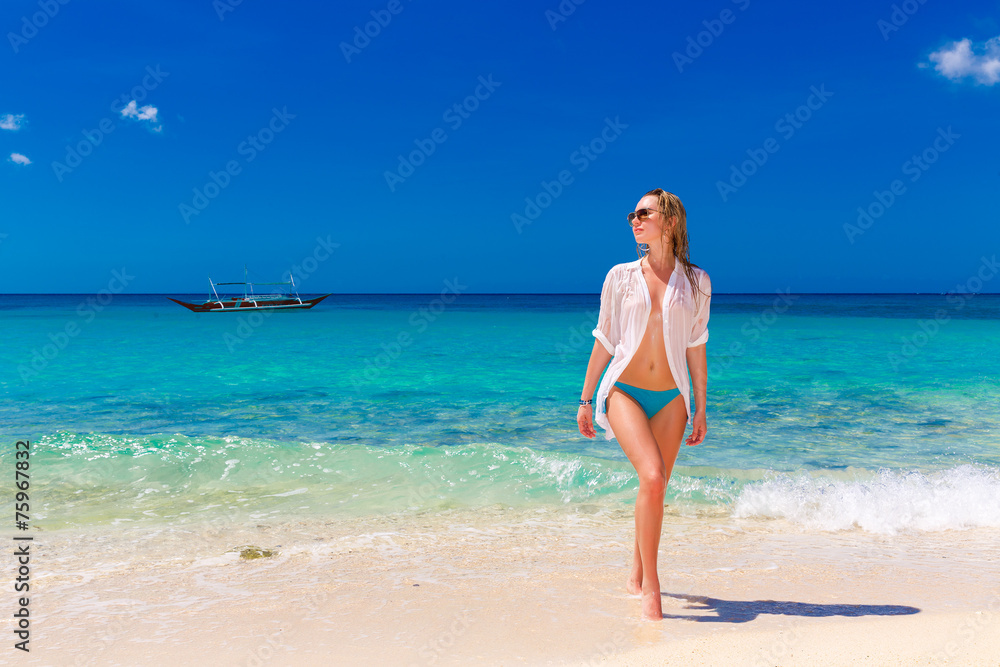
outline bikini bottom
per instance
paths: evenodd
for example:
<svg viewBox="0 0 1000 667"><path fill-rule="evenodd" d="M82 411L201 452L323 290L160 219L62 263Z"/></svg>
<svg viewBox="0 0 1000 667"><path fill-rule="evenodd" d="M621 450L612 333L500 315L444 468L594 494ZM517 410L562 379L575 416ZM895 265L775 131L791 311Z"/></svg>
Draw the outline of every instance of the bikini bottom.
<svg viewBox="0 0 1000 667"><path fill-rule="evenodd" d="M620 382L615 382L614 385L618 387L636 401L644 411L648 419L650 419L674 399L681 395L678 388L661 391L656 391L639 388ZM607 399L605 405L605 413L607 409Z"/></svg>

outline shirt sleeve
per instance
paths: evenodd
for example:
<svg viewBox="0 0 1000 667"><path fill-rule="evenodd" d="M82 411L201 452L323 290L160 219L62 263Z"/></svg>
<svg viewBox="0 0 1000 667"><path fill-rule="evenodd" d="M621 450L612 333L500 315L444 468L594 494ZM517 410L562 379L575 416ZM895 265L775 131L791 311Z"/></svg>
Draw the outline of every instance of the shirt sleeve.
<svg viewBox="0 0 1000 667"><path fill-rule="evenodd" d="M620 326L618 308L618 287L617 273L614 268L606 276L602 290L600 302L600 308L597 326L592 333L602 344L609 353L613 355L616 347L620 340Z"/></svg>
<svg viewBox="0 0 1000 667"><path fill-rule="evenodd" d="M708 328L708 323L710 311L711 291L711 282L707 273L699 270L698 274L700 293L696 291L694 297L698 305L687 347L695 347L707 343L709 335Z"/></svg>

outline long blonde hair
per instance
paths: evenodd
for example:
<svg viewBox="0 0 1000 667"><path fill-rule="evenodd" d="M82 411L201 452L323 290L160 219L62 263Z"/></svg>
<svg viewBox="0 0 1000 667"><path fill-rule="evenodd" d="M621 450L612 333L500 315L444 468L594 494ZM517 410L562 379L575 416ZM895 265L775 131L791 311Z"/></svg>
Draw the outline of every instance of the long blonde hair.
<svg viewBox="0 0 1000 667"><path fill-rule="evenodd" d="M658 210L663 213L668 221L672 218L676 218L676 222L673 227L669 243L677 260L682 262L684 271L694 291L695 299L697 303L699 293L704 294L701 290L694 271L698 267L690 262L689 253L689 242L686 223L686 211L679 197L660 188L656 188L648 192L644 196L656 196L658 200ZM637 244L636 249L640 259L649 252L649 244ZM667 248L666 227L662 231L662 247L665 254Z"/></svg>

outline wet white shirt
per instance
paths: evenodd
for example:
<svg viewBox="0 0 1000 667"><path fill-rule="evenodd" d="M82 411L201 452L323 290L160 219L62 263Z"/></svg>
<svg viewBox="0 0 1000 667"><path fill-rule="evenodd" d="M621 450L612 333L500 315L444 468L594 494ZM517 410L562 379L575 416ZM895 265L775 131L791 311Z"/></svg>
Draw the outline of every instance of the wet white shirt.
<svg viewBox="0 0 1000 667"><path fill-rule="evenodd" d="M610 441L614 436L605 411L605 402L614 384L628 365L640 345L653 305L640 265L641 260L616 265L608 273L603 285L598 322L592 333L613 356L600 384L596 398L595 422L606 430L605 438ZM686 355L687 348L707 343L711 284L708 274L700 268L693 269L702 293L698 294L697 311L695 304L695 293L683 269L683 264L678 260L667 284L662 306L664 346L670 370L684 401L689 423L691 422L691 386Z"/></svg>

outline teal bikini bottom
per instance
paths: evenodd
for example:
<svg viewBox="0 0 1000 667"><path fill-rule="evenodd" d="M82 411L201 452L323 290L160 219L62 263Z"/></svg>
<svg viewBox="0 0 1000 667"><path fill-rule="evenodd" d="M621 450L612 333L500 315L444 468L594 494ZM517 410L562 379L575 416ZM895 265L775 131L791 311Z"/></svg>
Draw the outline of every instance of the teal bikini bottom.
<svg viewBox="0 0 1000 667"><path fill-rule="evenodd" d="M668 404L680 395L679 388L662 391L656 391L639 388L620 382L615 382L614 385L616 386L637 402L644 411L648 419L650 419ZM607 410L607 399L605 405L605 413Z"/></svg>

